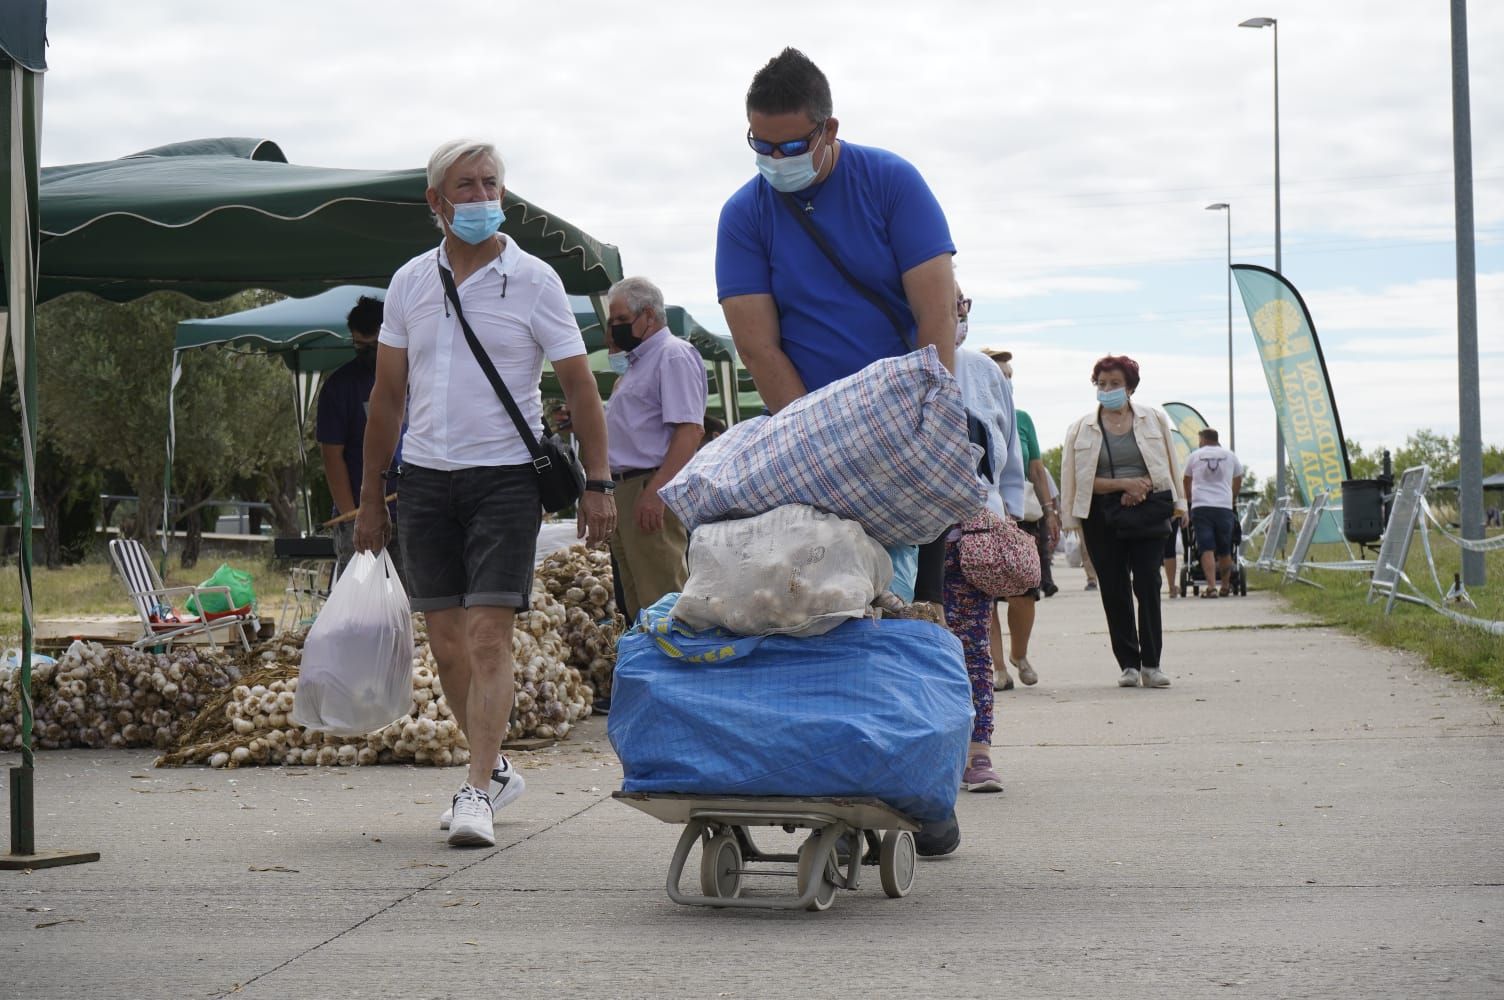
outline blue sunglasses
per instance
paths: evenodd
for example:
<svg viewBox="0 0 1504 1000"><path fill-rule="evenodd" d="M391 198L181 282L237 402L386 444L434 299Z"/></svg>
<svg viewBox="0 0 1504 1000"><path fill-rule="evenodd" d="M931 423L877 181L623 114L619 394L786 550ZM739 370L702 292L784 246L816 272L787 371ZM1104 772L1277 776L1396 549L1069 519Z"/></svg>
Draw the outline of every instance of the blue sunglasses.
<svg viewBox="0 0 1504 1000"><path fill-rule="evenodd" d="M799 156L808 152L812 144L826 124L823 120L805 137L798 139L776 143L754 137L749 127L747 134L747 143L759 155L772 155L776 149L785 157Z"/></svg>

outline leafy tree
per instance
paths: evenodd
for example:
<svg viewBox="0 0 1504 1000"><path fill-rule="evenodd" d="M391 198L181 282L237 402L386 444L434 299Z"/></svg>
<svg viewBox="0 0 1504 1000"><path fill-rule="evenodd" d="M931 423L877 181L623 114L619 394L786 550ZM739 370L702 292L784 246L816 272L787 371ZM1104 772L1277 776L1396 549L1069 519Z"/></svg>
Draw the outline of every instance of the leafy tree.
<svg viewBox="0 0 1504 1000"><path fill-rule="evenodd" d="M1382 467L1382 448L1371 451L1367 451L1357 442L1351 439L1345 439L1351 475L1355 479L1372 479L1378 476Z"/></svg>
<svg viewBox="0 0 1504 1000"><path fill-rule="evenodd" d="M175 294L159 293L122 306L85 295L70 295L43 305L38 312L38 355L41 434L56 446L55 472L74 480L96 470L121 474L140 501L136 516L122 523L124 533L149 542L159 526L163 500L168 381L176 323L184 319L236 311L269 301L268 293L251 291L208 305ZM176 399L177 444L173 482L191 505L205 500L239 476L297 460L288 402L290 393L286 369L264 356L209 350L186 352ZM185 518L192 544L185 552L189 564L196 556L198 518Z"/></svg>
<svg viewBox="0 0 1504 1000"><path fill-rule="evenodd" d="M1423 464L1429 466L1431 482L1439 482L1455 479L1459 474L1460 436L1454 435L1450 437L1438 433L1426 427L1408 436L1405 443L1394 455L1394 466L1396 474L1408 468Z"/></svg>
<svg viewBox="0 0 1504 1000"><path fill-rule="evenodd" d="M1057 445L1041 453L1041 460L1058 485L1060 479L1062 455L1062 445Z"/></svg>

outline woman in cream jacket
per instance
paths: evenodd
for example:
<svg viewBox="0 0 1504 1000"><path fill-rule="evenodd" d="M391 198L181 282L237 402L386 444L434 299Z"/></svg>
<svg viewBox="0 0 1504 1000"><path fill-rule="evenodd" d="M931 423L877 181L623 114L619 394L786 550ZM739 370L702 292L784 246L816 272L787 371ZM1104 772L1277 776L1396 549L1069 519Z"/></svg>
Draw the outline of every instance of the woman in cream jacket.
<svg viewBox="0 0 1504 1000"><path fill-rule="evenodd" d="M1171 425L1165 413L1155 407L1132 404L1131 398L1140 381L1139 365L1127 356L1106 356L1096 362L1091 375L1099 406L1070 426L1063 443L1061 467L1061 514L1063 529L1079 527L1098 578L1100 594L1122 687L1168 688L1171 680L1160 670L1162 645L1160 596L1163 538L1123 539L1116 537L1103 512L1107 504L1137 505L1153 491L1171 491L1176 515L1185 516L1186 503L1171 440Z"/></svg>

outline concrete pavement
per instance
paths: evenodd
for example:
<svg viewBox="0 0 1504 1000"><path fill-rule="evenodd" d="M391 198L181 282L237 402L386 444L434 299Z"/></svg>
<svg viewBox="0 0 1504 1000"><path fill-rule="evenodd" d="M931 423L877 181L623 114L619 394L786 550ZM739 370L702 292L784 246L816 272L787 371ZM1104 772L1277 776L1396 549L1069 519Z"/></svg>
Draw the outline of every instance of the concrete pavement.
<svg viewBox="0 0 1504 1000"><path fill-rule="evenodd" d="M1273 596L1166 602L1168 690L1117 689L1097 595L1082 592L1080 571L1060 568L1061 593L1041 605L1032 654L1041 683L1000 695L996 758L1008 787L1002 795L961 795L962 848L955 856L921 864L912 895L889 901L872 878L825 913L742 913L673 906L661 882L678 831L608 800L621 775L596 719L559 748L519 757L530 791L503 815L496 851L448 850L435 821L461 771L411 768L152 770L150 753L69 751L38 755L39 847L99 849L100 864L0 876L0 998L573 996L1302 997L1504 996L1504 849L1504 706L1469 686L1434 674L1410 656L1369 646L1291 614Z"/></svg>

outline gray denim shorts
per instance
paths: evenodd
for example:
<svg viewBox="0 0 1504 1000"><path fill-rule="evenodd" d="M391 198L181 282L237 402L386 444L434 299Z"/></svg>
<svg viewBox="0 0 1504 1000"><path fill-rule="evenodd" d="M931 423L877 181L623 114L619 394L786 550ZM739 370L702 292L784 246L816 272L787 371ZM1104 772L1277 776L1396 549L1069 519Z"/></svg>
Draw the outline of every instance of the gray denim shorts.
<svg viewBox="0 0 1504 1000"><path fill-rule="evenodd" d="M446 472L405 464L399 474L398 507L403 536L402 553L409 598L414 612L478 606L525 608L530 604L536 542L542 516L536 472L531 465L469 468Z"/></svg>

